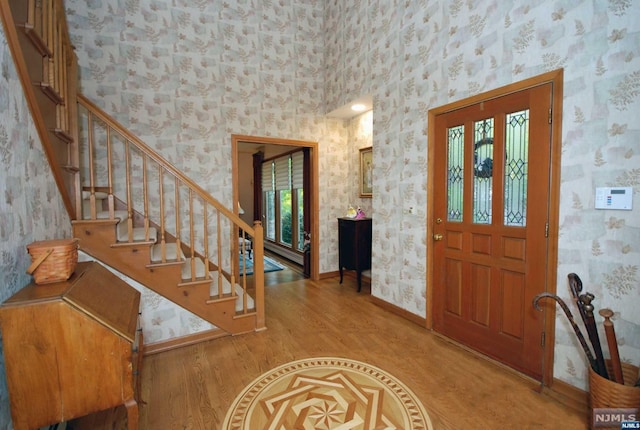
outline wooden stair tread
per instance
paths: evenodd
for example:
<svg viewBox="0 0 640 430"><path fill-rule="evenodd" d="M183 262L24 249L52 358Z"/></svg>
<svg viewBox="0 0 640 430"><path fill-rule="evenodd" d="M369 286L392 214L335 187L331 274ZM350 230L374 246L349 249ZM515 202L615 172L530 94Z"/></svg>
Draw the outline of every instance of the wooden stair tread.
<svg viewBox="0 0 640 430"><path fill-rule="evenodd" d="M152 262L144 266L147 268L150 269L158 268L167 267L177 266L180 265L180 266L184 264L184 260L168 260L164 262Z"/></svg>
<svg viewBox="0 0 640 430"><path fill-rule="evenodd" d="M205 284L209 285L214 281L210 278L197 278L199 279L189 280L183 280L177 284L177 287L187 287L201 285L205 285Z"/></svg>
<svg viewBox="0 0 640 430"><path fill-rule="evenodd" d="M77 220L72 220L72 225L80 225L85 224L89 225L94 224L103 225L101 224L109 225L113 224L114 225L120 222L119 219L81 219Z"/></svg>
<svg viewBox="0 0 640 430"><path fill-rule="evenodd" d="M236 312L242 311L243 307L242 299L243 293L243 289L239 284L235 284L235 297L237 298L236 305ZM231 294L231 283L223 277L223 293L222 298L227 296L233 297ZM211 301L214 302L221 299L218 296L218 292L217 281L211 288ZM250 309L254 308L255 305L254 300L251 296L248 296L247 301L247 307Z"/></svg>
<svg viewBox="0 0 640 430"><path fill-rule="evenodd" d="M111 248L126 247L131 247L145 245L145 246L149 246L153 245L156 241L150 241L140 240L138 241L134 241L130 242L122 241L117 242L110 245Z"/></svg>
<svg viewBox="0 0 640 430"><path fill-rule="evenodd" d="M182 281L194 281L205 278L205 266L203 261L199 258L187 258L183 266L181 276ZM196 275L192 276L191 262L194 261L195 265L195 274ZM213 277L213 272L211 272L211 277Z"/></svg>
<svg viewBox="0 0 640 430"><path fill-rule="evenodd" d="M144 227L133 227L132 242L144 242L157 243L157 229L154 227L149 227L148 232L148 240L146 236L146 231ZM117 242L129 243L129 233L128 229L127 222L119 222L117 225L116 232Z"/></svg>
<svg viewBox="0 0 640 430"><path fill-rule="evenodd" d="M165 243L164 245L160 243L155 243L151 248L151 266L163 265L170 264L182 264L186 261L182 250L178 248L177 243ZM165 261L162 261L162 251L163 245L165 250Z"/></svg>
<svg viewBox="0 0 640 430"><path fill-rule="evenodd" d="M62 129L56 128L52 130L55 135L61 140L68 144L72 143L74 141L73 136L70 135L68 131Z"/></svg>
<svg viewBox="0 0 640 430"><path fill-rule="evenodd" d="M114 212L114 219L118 219L121 221L127 220L128 216L128 214L126 210L117 210L115 211ZM110 217L109 211L101 211L96 214L97 219L109 219Z"/></svg>
<svg viewBox="0 0 640 430"><path fill-rule="evenodd" d="M28 37L35 49L39 52L41 56L45 56L49 58L53 57L53 53L49 48L46 43L37 31L35 31L33 25L27 23L22 24L17 24L17 27L23 27L25 33Z"/></svg>

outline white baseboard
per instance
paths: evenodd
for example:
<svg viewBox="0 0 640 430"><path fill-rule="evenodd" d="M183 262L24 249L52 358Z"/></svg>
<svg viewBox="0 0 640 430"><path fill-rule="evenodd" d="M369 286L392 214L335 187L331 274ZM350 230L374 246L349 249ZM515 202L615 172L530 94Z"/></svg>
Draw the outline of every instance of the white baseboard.
<svg viewBox="0 0 640 430"><path fill-rule="evenodd" d="M300 265L304 265L303 255L299 254L295 252L272 244L265 241L264 248L291 261Z"/></svg>

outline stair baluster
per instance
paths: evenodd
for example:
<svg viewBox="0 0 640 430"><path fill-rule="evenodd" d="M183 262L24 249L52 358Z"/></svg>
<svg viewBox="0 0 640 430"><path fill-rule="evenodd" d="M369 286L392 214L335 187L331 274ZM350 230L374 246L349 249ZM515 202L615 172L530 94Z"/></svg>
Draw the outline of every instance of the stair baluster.
<svg viewBox="0 0 640 430"><path fill-rule="evenodd" d="M0 14L7 39L38 134L66 208L73 221L74 235L80 238L81 249L232 334L264 329L263 229L259 222L250 226L129 131L80 94L77 88L77 60L69 39L63 0L8 0L0 2ZM241 255L238 246L239 231L252 237L255 271L248 286L246 270L239 274L238 262ZM155 207L157 200L147 194L154 184L156 167L163 187L159 186L163 209ZM175 203L165 194L169 187L163 180L167 176L175 178ZM33 88L40 88L47 97L37 97ZM175 230L169 229L171 216L175 217ZM142 186L138 181L140 164L142 164ZM246 292L250 287L255 291L255 299ZM202 205L201 212L195 213L194 204ZM188 196L181 194L181 188L188 189ZM215 220L216 227L208 225L209 220ZM191 270L181 270L187 263ZM246 267L246 251L242 256ZM183 251L189 253L188 263Z"/></svg>
<svg viewBox="0 0 640 430"><path fill-rule="evenodd" d="M176 223L175 227L176 231L176 259L180 259L180 252L182 244L181 239L181 219L180 200L179 181L177 177L175 179L175 219Z"/></svg>

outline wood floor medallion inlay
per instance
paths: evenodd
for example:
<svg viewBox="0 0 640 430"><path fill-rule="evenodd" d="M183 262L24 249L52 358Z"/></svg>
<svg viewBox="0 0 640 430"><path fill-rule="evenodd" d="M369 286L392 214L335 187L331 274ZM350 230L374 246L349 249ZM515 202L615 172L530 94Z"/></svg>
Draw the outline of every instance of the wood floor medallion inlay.
<svg viewBox="0 0 640 430"><path fill-rule="evenodd" d="M223 430L276 430L299 429L311 430L358 429L420 429L431 430L432 426L426 410L412 391L390 374L372 365L350 359L325 357L300 360L279 366L262 375L247 386L236 398L227 413L223 425Z"/></svg>

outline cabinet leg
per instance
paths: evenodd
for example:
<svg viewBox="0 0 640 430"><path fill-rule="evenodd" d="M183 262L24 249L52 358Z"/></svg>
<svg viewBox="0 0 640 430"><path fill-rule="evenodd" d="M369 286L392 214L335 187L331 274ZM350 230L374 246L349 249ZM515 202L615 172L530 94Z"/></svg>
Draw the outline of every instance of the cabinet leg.
<svg viewBox="0 0 640 430"><path fill-rule="evenodd" d="M360 292L361 290L361 271L357 271L357 281L358 287L357 291Z"/></svg>
<svg viewBox="0 0 640 430"><path fill-rule="evenodd" d="M137 402L133 398L125 401L124 405L126 408L127 414L128 430L138 430L139 418L139 411Z"/></svg>
<svg viewBox="0 0 640 430"><path fill-rule="evenodd" d="M343 278L343 269L341 266L339 269L340 278L340 282L338 283L342 284Z"/></svg>

